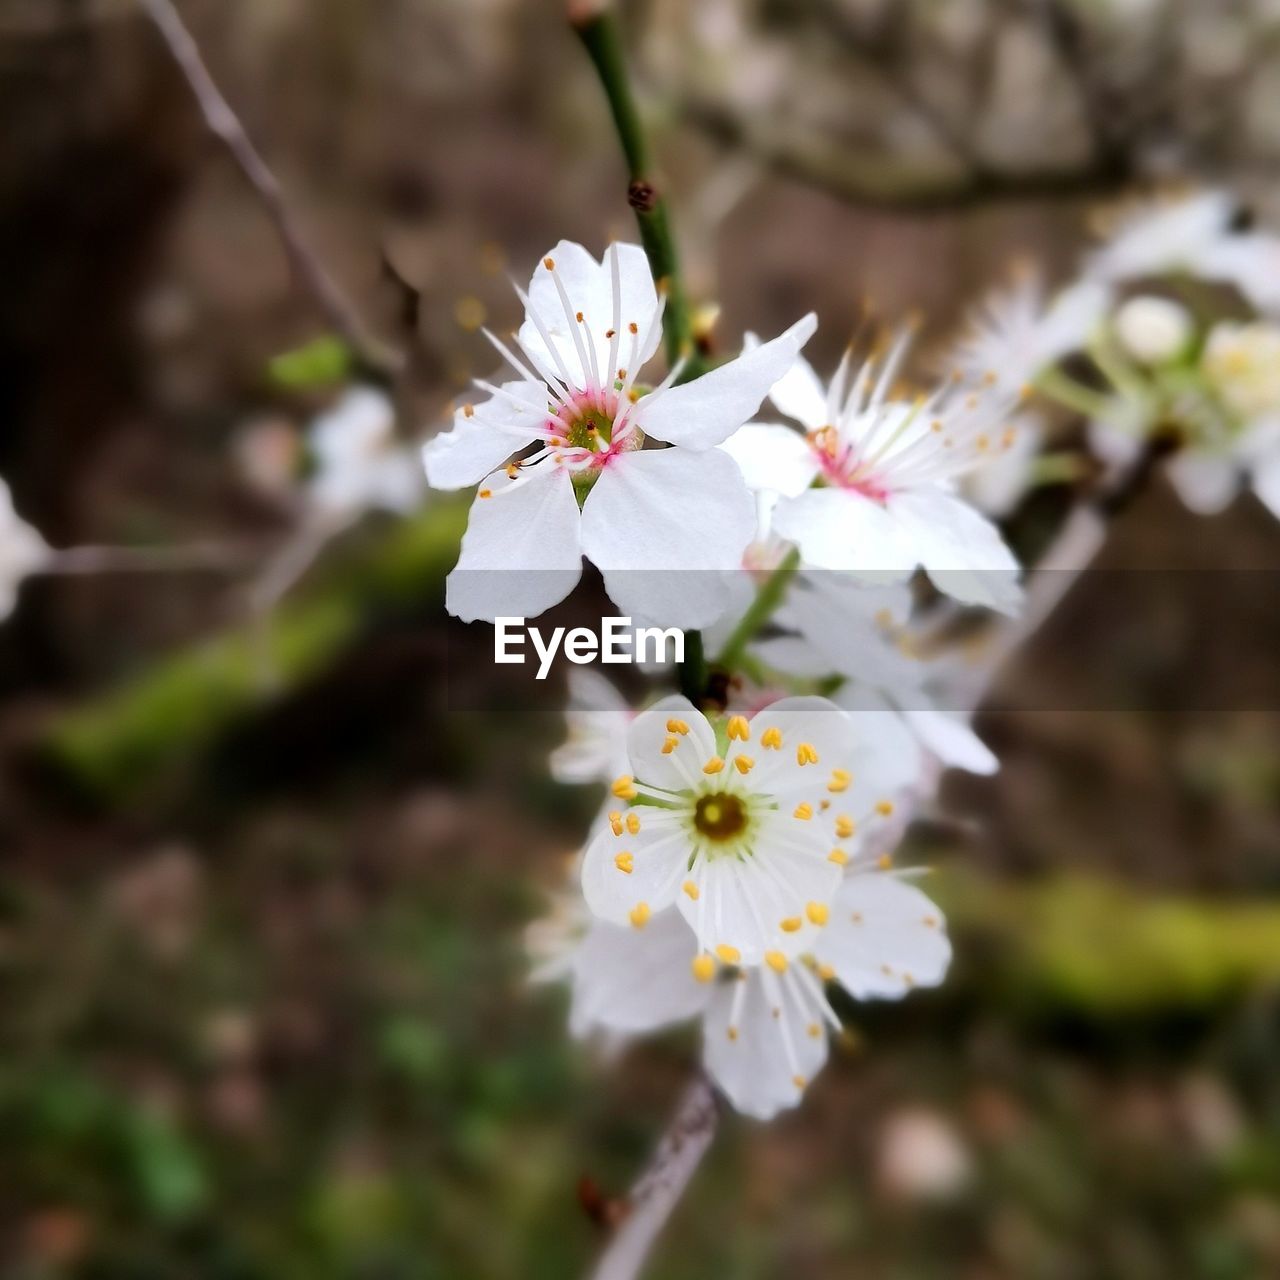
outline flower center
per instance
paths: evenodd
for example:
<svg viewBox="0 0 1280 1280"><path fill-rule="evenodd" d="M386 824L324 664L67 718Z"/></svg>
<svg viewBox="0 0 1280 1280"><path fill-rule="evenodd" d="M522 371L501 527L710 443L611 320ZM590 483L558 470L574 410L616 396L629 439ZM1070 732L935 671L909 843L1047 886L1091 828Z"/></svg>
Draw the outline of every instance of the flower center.
<svg viewBox="0 0 1280 1280"><path fill-rule="evenodd" d="M618 408L618 395L610 389L576 393L559 407L559 417L568 426L563 436L566 446L601 453L609 449Z"/></svg>
<svg viewBox="0 0 1280 1280"><path fill-rule="evenodd" d="M694 826L701 835L710 840L722 842L731 840L742 834L747 825L748 817L746 809L739 797L729 792L716 792L701 796L696 803L694 815Z"/></svg>

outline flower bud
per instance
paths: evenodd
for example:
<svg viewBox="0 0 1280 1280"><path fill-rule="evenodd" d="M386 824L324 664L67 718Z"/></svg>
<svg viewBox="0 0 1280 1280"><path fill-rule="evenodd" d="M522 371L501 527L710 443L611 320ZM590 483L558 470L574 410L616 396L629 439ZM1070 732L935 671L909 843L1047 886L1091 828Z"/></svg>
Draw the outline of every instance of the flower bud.
<svg viewBox="0 0 1280 1280"><path fill-rule="evenodd" d="M1121 345L1132 358L1144 364L1161 364L1175 359L1184 353L1192 337L1193 323L1191 315L1181 304L1159 296L1141 295L1128 300L1120 307L1114 318L1114 328Z"/></svg>

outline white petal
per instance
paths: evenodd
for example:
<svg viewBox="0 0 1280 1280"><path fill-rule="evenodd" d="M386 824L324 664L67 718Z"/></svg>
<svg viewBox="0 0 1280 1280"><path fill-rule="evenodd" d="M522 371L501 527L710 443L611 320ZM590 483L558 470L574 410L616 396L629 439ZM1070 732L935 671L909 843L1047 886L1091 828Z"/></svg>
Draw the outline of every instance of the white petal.
<svg viewBox="0 0 1280 1280"><path fill-rule="evenodd" d="M831 921L814 943L814 956L833 967L840 984L855 998L899 998L915 987L940 984L950 963L951 947L944 930L941 912L922 891L890 874L872 873L848 876L832 904Z"/></svg>
<svg viewBox="0 0 1280 1280"><path fill-rule="evenodd" d="M808 491L795 498L782 500L775 511L773 526L778 535L798 544L804 563L814 568L848 570L872 580L891 581L907 577L915 567L915 558L901 547L894 522L884 506L856 492L828 488Z"/></svg>
<svg viewBox="0 0 1280 1280"><path fill-rule="evenodd" d="M809 488L819 469L813 450L803 436L791 428L776 424L752 424L741 427L719 446L735 460L749 489L773 491L788 496L796 496Z"/></svg>
<svg viewBox="0 0 1280 1280"><path fill-rule="evenodd" d="M1256 461L1252 475L1253 488L1258 497L1274 515L1280 518L1280 451Z"/></svg>
<svg viewBox="0 0 1280 1280"><path fill-rule="evenodd" d="M586 904L595 916L618 925L643 929L650 918L672 903L685 876L689 851L687 835L680 827L660 816L662 811L640 807L641 828L636 834L614 835L611 826L605 825L590 842L583 857L582 884ZM618 857L629 854L631 859L619 866Z"/></svg>
<svg viewBox="0 0 1280 1280"><path fill-rule="evenodd" d="M561 241L548 254L570 300L571 315L567 317L551 272L541 260L531 280L528 295L531 308L536 311L561 360L579 386L582 368L571 326L580 311L585 318L578 335L595 349L596 367L604 384L611 382L608 360L611 343L605 335L613 325L615 311L609 250L599 263L584 247L571 241ZM616 244L620 286L617 312L621 327L617 348L620 364L629 365L631 373L644 366L653 355L661 338L661 326L649 324L659 303L647 257L639 245ZM527 317L519 333L521 344L537 354L554 371L557 367L536 325ZM635 323L641 343L633 359L629 326Z"/></svg>
<svg viewBox="0 0 1280 1280"><path fill-rule="evenodd" d="M434 437L423 446L422 457L430 486L444 490L463 488L475 484L531 442L547 418L547 390L539 382L510 382L501 388L520 403L496 396L456 413L453 428Z"/></svg>
<svg viewBox="0 0 1280 1280"><path fill-rule="evenodd" d="M608 465L586 499L582 515L582 544L585 555L602 570L610 597L626 614L666 626L699 627L716 620L728 605L732 588L721 572L739 569L755 528L755 506L734 461L719 450L698 453L680 448L626 453Z"/></svg>
<svg viewBox="0 0 1280 1280"><path fill-rule="evenodd" d="M1201 515L1214 515L1226 509L1237 494L1240 484L1240 474L1235 462L1231 457L1194 450L1184 450L1172 456L1167 465L1167 474L1182 501L1192 511Z"/></svg>
<svg viewBox="0 0 1280 1280"><path fill-rule="evenodd" d="M787 372L800 349L816 329L816 317L811 313L778 337L688 383L644 397L637 406L636 419L647 435L691 448L706 449L722 442L755 414L772 386Z"/></svg>
<svg viewBox="0 0 1280 1280"><path fill-rule="evenodd" d="M738 1111L764 1121L799 1102L806 1083L820 1071L827 1057L827 1038L819 1020L803 1008L791 992L795 979L786 974L774 984L774 998L766 991L764 971L758 970L716 985L704 1023L704 1065L716 1084ZM734 1022L734 994L739 983L745 983Z"/></svg>
<svg viewBox="0 0 1280 1280"><path fill-rule="evenodd" d="M944 766L962 769L978 775L992 775L999 770L999 761L962 717L933 709L921 709L904 711L905 719L921 742Z"/></svg>
<svg viewBox="0 0 1280 1280"><path fill-rule="evenodd" d="M576 1037L600 1027L631 1034L650 1032L666 1024L690 1018L703 1010L711 999L711 987L694 979L691 966L697 951L692 933L677 912L668 910L653 917L643 930L601 922L594 923L574 956L570 1028Z"/></svg>
<svg viewBox="0 0 1280 1280"><path fill-rule="evenodd" d="M659 700L635 718L627 733L627 750L633 775L644 783L662 790L679 791L691 788L690 778L702 782L701 768L717 751L715 733L704 714L681 695L671 695ZM668 729L668 721L677 721L687 727L687 733ZM671 737L678 742L671 752L664 753L662 748Z"/></svg>
<svg viewBox="0 0 1280 1280"><path fill-rule="evenodd" d="M807 789L818 795L826 785L834 768L851 769L851 762L857 751L857 740L851 718L830 700L816 696L794 696L777 700L755 715L749 722L749 738L741 748L756 761L749 780L753 789L788 797L794 792ZM812 747L818 756L817 763L798 764L798 752L801 744ZM777 730L782 742L781 748L764 747L761 740L772 730Z"/></svg>
<svg viewBox="0 0 1280 1280"><path fill-rule="evenodd" d="M781 413L796 420L808 430L818 430L827 424L826 389L809 363L803 356L797 356L790 369L772 386L768 397Z"/></svg>
<svg viewBox="0 0 1280 1280"><path fill-rule="evenodd" d="M573 667L568 674L570 702L565 714L568 727L568 739L551 753L549 764L552 777L560 783L579 784L597 781L610 781L629 770L626 748L627 733L632 717L626 702L611 681L590 668Z"/></svg>
<svg viewBox="0 0 1280 1280"><path fill-rule="evenodd" d="M1010 614L1017 612L1023 595L1018 584L1019 566L993 524L958 497L940 490L893 494L886 503L903 547L909 549L915 562L923 566L938 589L965 604L982 605Z"/></svg>
<svg viewBox="0 0 1280 1280"><path fill-rule="evenodd" d="M745 966L760 963L765 953L772 950L793 953L801 939L781 928L781 921L793 918L804 920L810 902L820 907L829 903L840 883L840 868L827 859L831 845L814 823L803 824L788 812L764 815L752 856L716 858L693 869L700 896L695 902L682 892L677 898L678 908L698 936L699 945L708 952L725 945L736 950Z"/></svg>
<svg viewBox="0 0 1280 1280"><path fill-rule="evenodd" d="M449 612L465 621L492 620L497 616L534 617L566 596L580 578L579 511L569 474L540 465L510 481L502 472L492 479L492 496L474 500L458 562L446 581L446 606Z"/></svg>

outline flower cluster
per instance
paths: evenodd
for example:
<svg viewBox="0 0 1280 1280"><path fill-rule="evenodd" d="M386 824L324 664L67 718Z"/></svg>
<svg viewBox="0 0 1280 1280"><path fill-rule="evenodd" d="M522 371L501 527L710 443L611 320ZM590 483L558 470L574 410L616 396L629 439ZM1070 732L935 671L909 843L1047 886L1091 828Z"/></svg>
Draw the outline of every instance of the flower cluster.
<svg viewBox="0 0 1280 1280"><path fill-rule="evenodd" d="M855 999L895 998L942 981L951 955L941 912L893 861L909 818L930 801L944 767L991 773L997 762L961 715L944 709L956 670L931 646L915 588L917 570L932 584L932 599L1013 614L1020 606L1019 567L996 526L961 494L963 479L998 466L1017 445L1021 383L952 377L921 391L904 383L910 329L863 359L848 353L826 386L799 353L817 323L809 316L769 343L748 336L741 355L684 384L679 363L652 388L637 377L657 351L665 302L638 247L613 244L599 262L579 246L563 242L546 255L522 298L526 319L511 344L488 335L518 377L478 384L486 398L460 407L452 427L423 450L429 482L440 488L479 486L446 604L463 621L541 612L574 588L584 556L600 567L609 596L627 612L665 625L698 626L726 686L701 707L678 695L634 709L596 672L573 673L568 740L551 758L561 782L607 784L609 796L553 912L530 932L541 975L571 980L573 1032L619 1039L683 1019L702 1020L704 1066L738 1110L763 1118L796 1103L827 1055L834 985ZM780 420L755 420L767 399Z"/></svg>
<svg viewBox="0 0 1280 1280"><path fill-rule="evenodd" d="M1030 275L988 301L953 359L968 381L993 369L1086 417L1091 450L1107 471L1119 474L1153 444L1169 457L1164 469L1186 506L1203 515L1221 511L1247 485L1272 512L1280 515L1280 243L1280 236L1240 228L1235 205L1225 194L1212 192L1144 205L1123 215L1103 245L1085 257L1078 281L1051 298Z"/></svg>

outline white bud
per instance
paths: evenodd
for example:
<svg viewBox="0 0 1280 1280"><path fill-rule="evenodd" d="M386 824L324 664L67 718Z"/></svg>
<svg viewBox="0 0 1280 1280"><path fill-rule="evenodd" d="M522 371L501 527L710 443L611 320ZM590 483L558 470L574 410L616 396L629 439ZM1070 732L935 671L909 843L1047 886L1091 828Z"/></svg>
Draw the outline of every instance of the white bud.
<svg viewBox="0 0 1280 1280"><path fill-rule="evenodd" d="M1115 314L1114 327L1120 343L1131 357L1144 364L1159 364L1175 359L1185 351L1192 337L1193 321L1188 311L1178 303L1158 296L1140 295L1125 302Z"/></svg>

